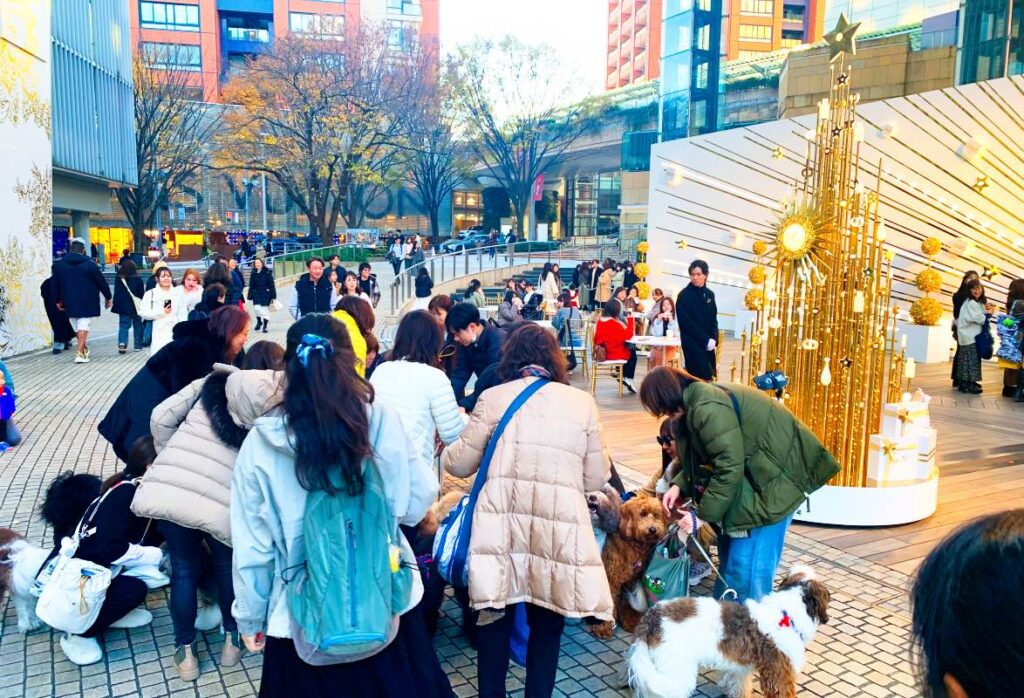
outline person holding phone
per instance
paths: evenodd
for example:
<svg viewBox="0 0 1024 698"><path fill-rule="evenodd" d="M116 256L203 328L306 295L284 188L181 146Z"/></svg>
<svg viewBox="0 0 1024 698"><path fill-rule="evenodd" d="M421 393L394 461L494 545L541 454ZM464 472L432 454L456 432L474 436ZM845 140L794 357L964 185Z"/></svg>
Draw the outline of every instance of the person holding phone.
<svg viewBox="0 0 1024 698"><path fill-rule="evenodd" d="M174 286L172 272L168 267L162 267L157 273L157 285L145 293L140 303L139 314L143 319L152 321L153 325L150 352L153 356L173 339L173 326L187 316L187 308L182 299L181 289Z"/></svg>

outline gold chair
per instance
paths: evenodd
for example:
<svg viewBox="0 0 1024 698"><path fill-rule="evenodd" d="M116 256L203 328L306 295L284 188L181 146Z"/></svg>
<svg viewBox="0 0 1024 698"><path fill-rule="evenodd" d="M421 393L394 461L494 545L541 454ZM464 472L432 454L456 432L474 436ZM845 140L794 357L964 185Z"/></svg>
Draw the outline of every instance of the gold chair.
<svg viewBox="0 0 1024 698"><path fill-rule="evenodd" d="M627 361L625 360L608 360L600 362L594 360L593 355L594 342L593 344L594 331L587 327L587 347L586 356L591 362L590 372L591 388L591 394L596 395L596 385L598 376L601 372L618 381L618 397L623 397L623 368Z"/></svg>

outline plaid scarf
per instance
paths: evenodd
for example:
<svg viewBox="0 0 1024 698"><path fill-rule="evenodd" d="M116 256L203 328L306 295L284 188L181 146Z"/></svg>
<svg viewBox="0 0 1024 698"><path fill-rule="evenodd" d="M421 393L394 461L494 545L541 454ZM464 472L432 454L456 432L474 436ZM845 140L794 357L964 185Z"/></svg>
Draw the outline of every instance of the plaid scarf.
<svg viewBox="0 0 1024 698"><path fill-rule="evenodd" d="M521 378L532 377L536 377L550 379L550 375L549 371L538 365L532 364L521 368L519 374Z"/></svg>

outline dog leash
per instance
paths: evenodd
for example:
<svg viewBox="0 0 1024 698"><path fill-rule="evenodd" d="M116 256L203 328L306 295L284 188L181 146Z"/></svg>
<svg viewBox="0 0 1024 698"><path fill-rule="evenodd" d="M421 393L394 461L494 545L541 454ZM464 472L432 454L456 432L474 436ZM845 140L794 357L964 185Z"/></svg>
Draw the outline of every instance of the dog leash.
<svg viewBox="0 0 1024 698"><path fill-rule="evenodd" d="M735 589L730 586L724 576L719 569L713 562L709 555L700 544L695 532L690 536L690 540L713 570L726 588L719 600L726 600L731 594L731 600L738 601L738 595Z"/></svg>

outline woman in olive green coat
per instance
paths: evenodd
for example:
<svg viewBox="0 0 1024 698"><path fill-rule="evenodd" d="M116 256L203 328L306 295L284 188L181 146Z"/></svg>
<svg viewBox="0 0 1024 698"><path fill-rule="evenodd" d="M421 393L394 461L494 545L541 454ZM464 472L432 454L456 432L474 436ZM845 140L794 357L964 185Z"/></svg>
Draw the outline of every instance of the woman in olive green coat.
<svg viewBox="0 0 1024 698"><path fill-rule="evenodd" d="M748 386L702 382L675 368L661 367L651 372L641 385L640 398L646 409L658 417L675 417L676 447L680 465L679 474L662 500L670 515L678 516L677 507L691 499L693 504L679 521L685 531L696 530L702 520L712 523L719 534L720 577L716 591L723 591L725 582L738 592L739 600L759 599L771 592L775 572L782 555L785 535L794 512L808 496L830 480L840 470L838 461L805 425L792 415L783 404Z"/></svg>

